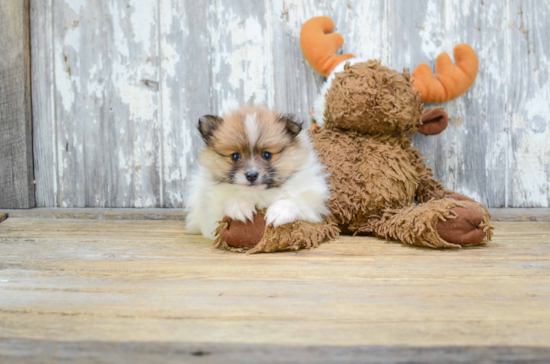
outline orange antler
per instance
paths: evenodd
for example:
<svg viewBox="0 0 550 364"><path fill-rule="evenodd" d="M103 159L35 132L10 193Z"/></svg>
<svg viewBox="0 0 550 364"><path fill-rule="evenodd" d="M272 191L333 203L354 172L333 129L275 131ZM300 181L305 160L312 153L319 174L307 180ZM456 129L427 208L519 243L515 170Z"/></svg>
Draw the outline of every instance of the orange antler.
<svg viewBox="0 0 550 364"><path fill-rule="evenodd" d="M336 33L329 34L334 28L334 23L330 18L323 16L310 19L303 26L300 35L300 43L302 51L306 59L315 70L326 78L334 68L341 62L354 57L355 55L347 54L336 56L335 53L344 43L344 39L340 34Z"/></svg>
<svg viewBox="0 0 550 364"><path fill-rule="evenodd" d="M427 103L436 103L445 102L454 99L466 92L472 85L476 77L479 64L478 58L474 50L468 44L460 44L455 47L453 52L456 62L454 66L447 53L442 53L437 57L436 64L436 76L434 77L430 68L425 62L417 66L412 75L413 83L413 87L420 92L422 100Z"/></svg>

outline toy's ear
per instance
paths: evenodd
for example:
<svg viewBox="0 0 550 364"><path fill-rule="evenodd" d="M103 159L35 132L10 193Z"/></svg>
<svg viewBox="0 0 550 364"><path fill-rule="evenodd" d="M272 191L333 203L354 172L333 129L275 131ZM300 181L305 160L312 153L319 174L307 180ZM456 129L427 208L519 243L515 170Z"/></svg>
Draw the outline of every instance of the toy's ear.
<svg viewBox="0 0 550 364"><path fill-rule="evenodd" d="M438 107L433 109L424 109L423 112L421 124L419 127L419 132L425 135L435 135L440 133L445 130L448 125L448 115L443 108Z"/></svg>
<svg viewBox="0 0 550 364"><path fill-rule="evenodd" d="M206 144L209 145L211 141L213 136L213 132L220 126L223 121L222 117L211 115L203 115L199 120L198 128L201 135Z"/></svg>

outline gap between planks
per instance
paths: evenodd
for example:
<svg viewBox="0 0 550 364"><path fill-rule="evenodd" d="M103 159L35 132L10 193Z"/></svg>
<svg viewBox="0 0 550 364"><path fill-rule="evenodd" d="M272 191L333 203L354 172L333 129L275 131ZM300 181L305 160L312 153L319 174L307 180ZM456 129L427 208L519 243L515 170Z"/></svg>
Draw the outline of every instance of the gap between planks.
<svg viewBox="0 0 550 364"><path fill-rule="evenodd" d="M111 220L185 220L186 214L183 209L173 208L147 208L143 209L131 208L35 208L27 210L23 209L0 210L0 223L8 217L27 218L61 218L84 219ZM493 222L520 222L524 221L539 222L550 222L550 208L489 208Z"/></svg>

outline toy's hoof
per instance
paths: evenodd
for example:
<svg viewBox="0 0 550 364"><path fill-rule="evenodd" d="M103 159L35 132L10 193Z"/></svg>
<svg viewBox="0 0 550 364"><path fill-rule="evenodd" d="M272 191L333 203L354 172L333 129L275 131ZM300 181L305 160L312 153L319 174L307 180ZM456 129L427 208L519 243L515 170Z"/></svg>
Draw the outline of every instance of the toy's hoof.
<svg viewBox="0 0 550 364"><path fill-rule="evenodd" d="M238 248L249 248L253 247L260 242L264 234L266 225L263 215L255 215L253 221L244 222L232 219L227 216L223 218L222 223L227 223L227 227L222 227L220 230L220 236L221 240L231 247Z"/></svg>
<svg viewBox="0 0 550 364"><path fill-rule="evenodd" d="M450 243L463 246L474 245L482 243L487 237L487 235L483 228L484 218L482 211L478 206L473 204L469 204L465 207L455 207L451 209L458 215L456 218L450 218L444 221L439 221L437 225L437 230L441 238Z"/></svg>

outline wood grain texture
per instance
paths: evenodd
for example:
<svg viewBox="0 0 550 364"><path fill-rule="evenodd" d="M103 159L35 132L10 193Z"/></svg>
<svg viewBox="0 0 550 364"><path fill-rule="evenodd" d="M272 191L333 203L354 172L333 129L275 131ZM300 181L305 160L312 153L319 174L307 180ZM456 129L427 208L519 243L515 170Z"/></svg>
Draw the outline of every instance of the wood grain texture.
<svg viewBox="0 0 550 364"><path fill-rule="evenodd" d="M341 51L367 58L377 58L394 69L413 68L422 61L432 65L440 52L451 53L455 45L466 41L478 51L481 68L476 83L463 97L443 105L452 117L448 129L436 137L415 136L414 141L445 185L493 207L548 207L550 203L549 127L550 119L550 84L548 44L550 4L534 0L502 2L443 0L423 0L416 2L385 0L335 2L329 1L249 1L243 0L196 2L185 0L116 1L108 5L98 0L82 3L71 0L37 3L33 26L39 33L33 67L35 78L35 116L39 135L35 136L37 191L38 205L48 207L181 207L188 180L196 168L197 155L202 143L195 128L198 118L207 113L219 114L239 104L262 103L296 115L308 123L314 99L324 80L304 60L299 47L299 34L302 24L313 16L330 15L346 41ZM52 27L51 36L41 29Z"/></svg>
<svg viewBox="0 0 550 364"><path fill-rule="evenodd" d="M37 181L35 195L37 206L58 206L58 187L57 138L56 140L57 128L55 114L55 91L53 55L53 23L52 0L30 1L30 16L32 20L30 24L31 40L32 103L33 123L34 169L35 177Z"/></svg>
<svg viewBox="0 0 550 364"><path fill-rule="evenodd" d="M8 0L0 2L0 169L0 208L29 208L35 205L34 195L32 141L31 86L29 20L29 0Z"/></svg>
<svg viewBox="0 0 550 364"><path fill-rule="evenodd" d="M63 351L74 358L82 344L84 353L102 346L108 352L141 342L148 353L173 352L178 346L183 350L245 350L245 346L263 348L276 346L300 348L326 346L325 350L347 348L352 352L361 352L360 347L436 348L507 347L511 356L515 348L525 348L524 354L537 353L536 348L549 348L550 318L548 303L550 296L550 222L496 223L494 241L485 247L456 250L435 250L411 247L366 237L344 237L313 250L250 256L210 248L211 242L201 237L184 234L183 221L122 221L10 218L0 224L0 329L2 339L0 355L38 355L50 349L50 356Z"/></svg>
<svg viewBox="0 0 550 364"><path fill-rule="evenodd" d="M14 339L0 340L0 360L15 364L31 364L49 362L76 363L135 364L166 363L199 363L203 364L218 363L232 363L255 364L261 363L280 364L318 363L323 364L339 364L365 362L368 357L368 363L377 364L442 364L482 363L487 364L515 363L520 364L546 364L550 353L550 348L538 347L521 347L449 346L427 347L392 346L307 346L256 344L185 343L173 342L133 342L115 343L98 341L60 342Z"/></svg>

